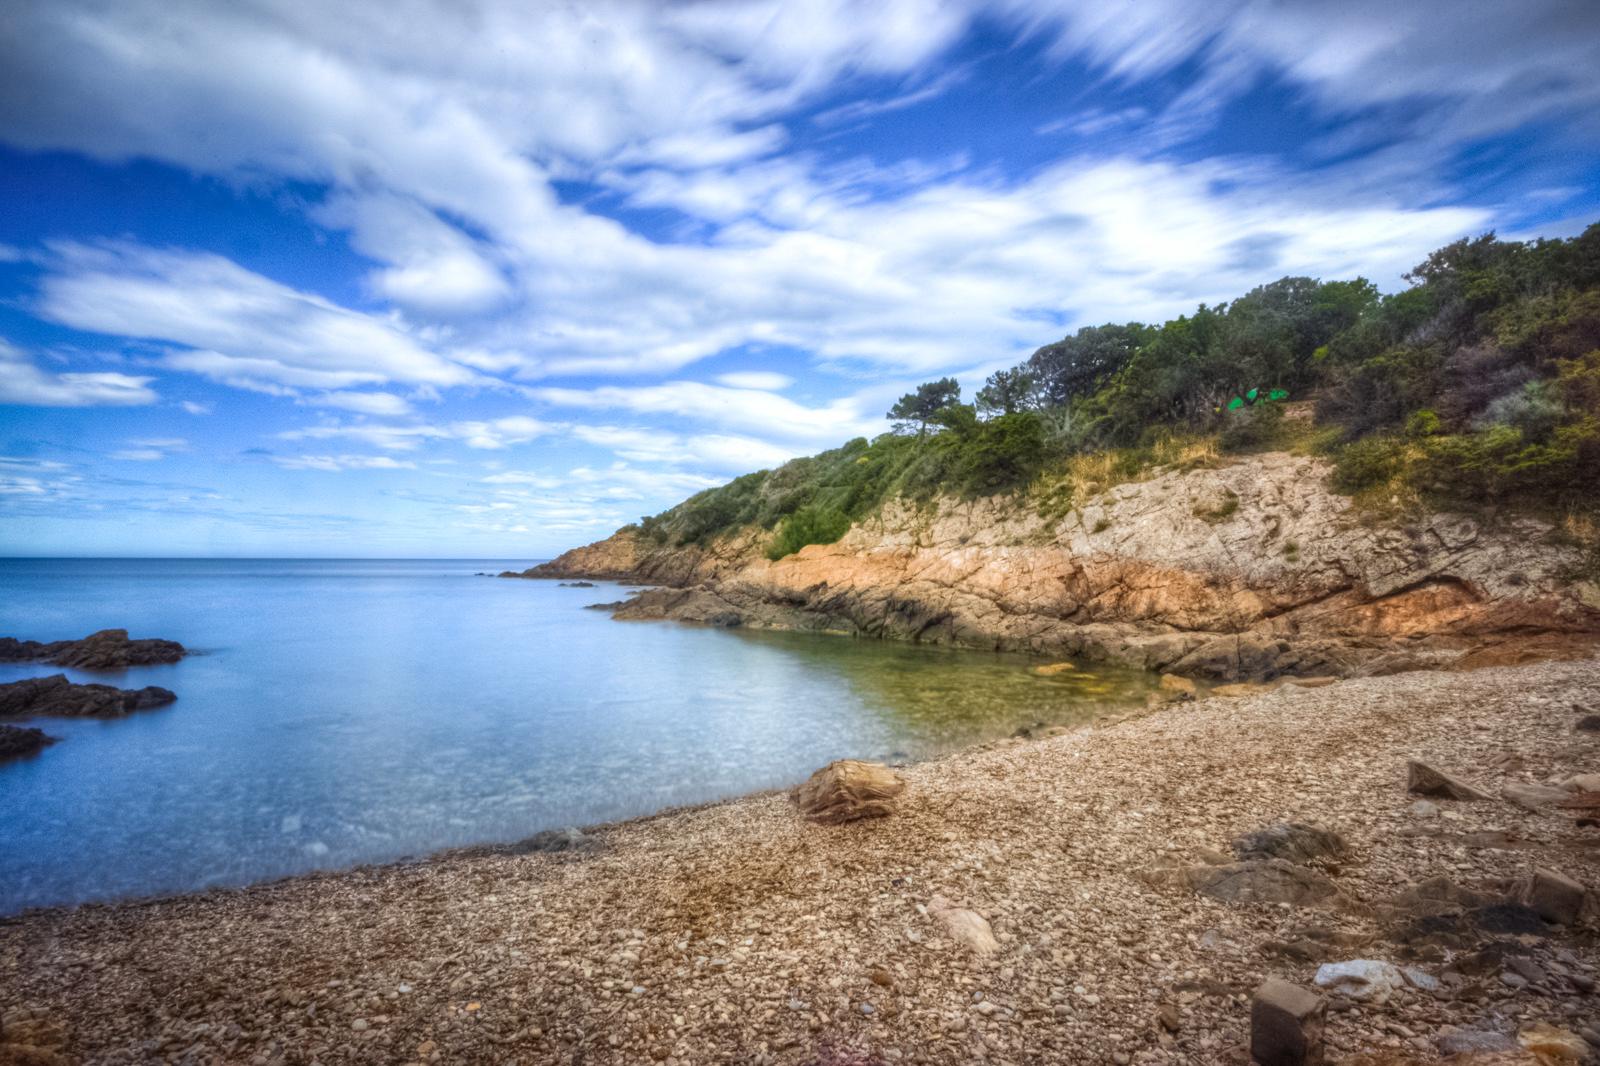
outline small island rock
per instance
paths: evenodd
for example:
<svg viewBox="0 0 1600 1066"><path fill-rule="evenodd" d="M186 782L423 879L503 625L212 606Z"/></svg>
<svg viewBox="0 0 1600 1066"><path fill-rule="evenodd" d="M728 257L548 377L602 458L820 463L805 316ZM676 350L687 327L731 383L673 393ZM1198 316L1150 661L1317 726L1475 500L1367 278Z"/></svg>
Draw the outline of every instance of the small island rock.
<svg viewBox="0 0 1600 1066"><path fill-rule="evenodd" d="M0 725L0 762L34 754L57 740L47 735L37 728L27 728L5 725Z"/></svg>
<svg viewBox="0 0 1600 1066"><path fill-rule="evenodd" d="M77 684L69 681L64 675L58 674L41 678L32 678L0 685L0 718L30 717L44 715L71 717L119 717L138 711L166 705L177 699L172 691L152 685L138 690L125 690L102 684Z"/></svg>
<svg viewBox="0 0 1600 1066"><path fill-rule="evenodd" d="M183 645L174 641L154 638L130 639L126 629L106 629L79 640L67 640L44 643L0 636L0 661L44 661L59 666L87 670L113 670L136 666L176 663L187 653Z"/></svg>

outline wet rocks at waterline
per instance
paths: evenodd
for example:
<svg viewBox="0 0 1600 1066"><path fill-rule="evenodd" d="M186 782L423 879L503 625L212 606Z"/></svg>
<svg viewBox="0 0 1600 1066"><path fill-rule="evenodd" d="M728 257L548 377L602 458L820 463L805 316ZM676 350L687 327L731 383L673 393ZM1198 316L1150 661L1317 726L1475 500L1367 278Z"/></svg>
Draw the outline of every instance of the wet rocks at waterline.
<svg viewBox="0 0 1600 1066"><path fill-rule="evenodd" d="M172 703L178 698L172 691L158 686L149 686L136 690L121 689L102 684L82 684L71 682L62 674L39 678L31 678L0 685L0 719L41 716L114 718Z"/></svg>
<svg viewBox="0 0 1600 1066"><path fill-rule="evenodd" d="M105 629L78 640L65 640L45 643L0 636L0 661L40 661L63 667L86 670L116 670L136 666L168 664L178 662L187 654L187 649L176 641L154 638L130 639L127 629Z"/></svg>
<svg viewBox="0 0 1600 1066"><path fill-rule="evenodd" d="M34 754L56 741L39 729L4 725L0 725L0 762L23 757Z"/></svg>

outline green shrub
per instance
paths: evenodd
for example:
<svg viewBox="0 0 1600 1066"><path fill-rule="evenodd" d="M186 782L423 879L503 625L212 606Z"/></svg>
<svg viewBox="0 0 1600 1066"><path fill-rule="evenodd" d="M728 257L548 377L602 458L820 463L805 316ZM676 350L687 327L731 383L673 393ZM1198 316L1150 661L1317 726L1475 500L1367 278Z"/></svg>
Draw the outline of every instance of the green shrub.
<svg viewBox="0 0 1600 1066"><path fill-rule="evenodd" d="M1400 475L1405 467L1405 450L1401 443L1390 438L1374 437L1357 441L1344 446L1337 454L1331 483L1336 492L1353 494L1384 485Z"/></svg>
<svg viewBox="0 0 1600 1066"><path fill-rule="evenodd" d="M851 520L837 508L807 506L795 512L784 520L767 552L767 557L774 561L795 552L808 545L833 543L842 537L851 526Z"/></svg>
<svg viewBox="0 0 1600 1066"><path fill-rule="evenodd" d="M1277 403L1265 403L1225 413L1218 443L1224 452L1238 452L1269 447L1280 443L1284 435L1284 407Z"/></svg>

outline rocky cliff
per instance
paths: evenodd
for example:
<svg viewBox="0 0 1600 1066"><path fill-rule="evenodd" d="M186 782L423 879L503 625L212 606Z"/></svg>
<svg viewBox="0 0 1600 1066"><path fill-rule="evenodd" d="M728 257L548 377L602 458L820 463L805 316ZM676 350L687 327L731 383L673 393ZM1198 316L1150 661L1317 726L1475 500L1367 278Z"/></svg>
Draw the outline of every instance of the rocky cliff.
<svg viewBox="0 0 1600 1066"><path fill-rule="evenodd" d="M1375 522L1327 488L1328 467L1320 460L1272 452L1186 473L1172 470L1105 490L1061 518L1044 518L1026 496L891 504L831 545L813 545L773 563L761 554L771 534L750 528L703 546L666 547L626 530L517 576L614 578L658 585L617 606L616 616L820 630L1107 659L1163 670L1229 679L1295 673L1375 673L1453 661L1496 645L1582 644L1600 636L1600 587L1573 579L1581 559L1548 524L1526 517L1483 524L1463 515L1431 514L1403 524Z"/></svg>

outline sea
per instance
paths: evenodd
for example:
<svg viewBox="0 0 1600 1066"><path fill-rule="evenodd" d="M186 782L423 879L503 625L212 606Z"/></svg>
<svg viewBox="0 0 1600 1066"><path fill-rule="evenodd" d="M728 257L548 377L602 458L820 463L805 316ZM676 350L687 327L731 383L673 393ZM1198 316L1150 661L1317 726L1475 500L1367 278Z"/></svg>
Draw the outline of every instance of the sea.
<svg viewBox="0 0 1600 1066"><path fill-rule="evenodd" d="M1020 731L1080 723L1105 710L1142 703L1151 685L1146 674L1087 664L1041 677L1029 657L820 634L712 628L667 622L621 622L591 607L629 594L614 582L588 587L489 576L534 560L260 559L0 559L0 634L44 641L80 637L107 627L180 641L192 651L181 663L106 673L65 672L75 681L171 688L177 702L116 720L45 718L13 723L39 726L60 741L31 757L0 764L0 912L245 885L302 873L417 858L456 846L515 842L547 829L592 825L797 783L836 757L912 762ZM63 671L42 663L0 663L0 683Z"/></svg>

